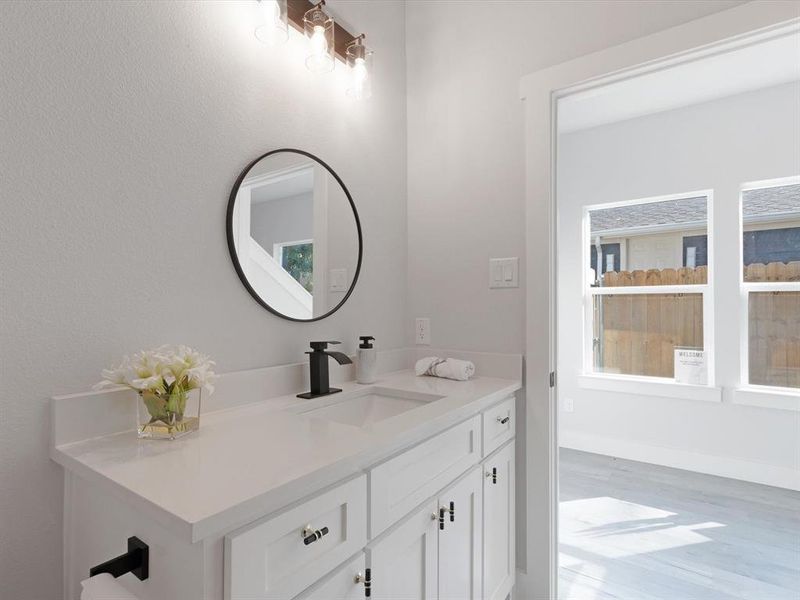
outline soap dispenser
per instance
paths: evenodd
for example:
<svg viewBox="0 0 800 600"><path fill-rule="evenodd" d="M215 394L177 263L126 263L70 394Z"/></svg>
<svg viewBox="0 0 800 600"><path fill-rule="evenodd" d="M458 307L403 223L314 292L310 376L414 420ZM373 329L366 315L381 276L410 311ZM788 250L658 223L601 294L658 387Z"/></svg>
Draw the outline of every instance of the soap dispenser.
<svg viewBox="0 0 800 600"><path fill-rule="evenodd" d="M377 361L376 350L373 345L374 337L370 336L360 336L361 343L358 348L356 370L356 382L363 384L370 384L375 382L377 378Z"/></svg>

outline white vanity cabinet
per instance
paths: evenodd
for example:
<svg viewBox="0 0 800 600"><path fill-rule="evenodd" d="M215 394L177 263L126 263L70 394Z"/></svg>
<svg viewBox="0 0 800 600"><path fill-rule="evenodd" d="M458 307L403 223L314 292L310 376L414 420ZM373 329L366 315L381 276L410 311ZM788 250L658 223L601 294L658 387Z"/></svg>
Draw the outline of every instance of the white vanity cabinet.
<svg viewBox="0 0 800 600"><path fill-rule="evenodd" d="M509 398L372 467L362 476L305 501L283 513L244 527L226 536L225 557L226 600L262 599L341 600L366 597L364 579L368 569L370 597L379 600L504 600L513 588L515 571L514 498L514 431L509 422L514 410L514 398ZM305 545L302 530L308 524L308 536L324 525L325 535ZM333 567L356 552L357 556L338 568ZM367 537L367 504L370 524Z"/></svg>
<svg viewBox="0 0 800 600"><path fill-rule="evenodd" d="M398 388L422 394L436 391L438 399L369 427L353 426L259 404L210 415L198 435L173 444L147 444L128 434L100 436L72 431L75 420L75 399L67 397L55 403L57 441L52 455L67 467L65 482L64 600L78 600L81 583L92 567L120 554L131 535L149 544L149 577L142 582L130 573L120 577L119 584L141 600L373 600L506 600L514 587L514 392L520 388L516 380L477 378L469 383L422 379L404 372L386 379ZM156 464L167 472L182 472L183 484L155 482L142 476ZM86 414L95 413L96 396L86 397ZM263 461L231 462L238 456L265 456ZM289 407L296 401L293 396L281 399ZM361 393L363 388L351 387L349 394Z"/></svg>
<svg viewBox="0 0 800 600"><path fill-rule="evenodd" d="M372 595L376 600L435 600L438 596L438 580L439 572L437 563L439 542L438 517L438 502L431 500L369 547L367 552L372 581L371 585Z"/></svg>
<svg viewBox="0 0 800 600"><path fill-rule="evenodd" d="M332 574L326 577L296 598L295 600L360 600L365 597L363 582L365 571L365 557L364 553L359 553L354 559L339 568Z"/></svg>
<svg viewBox="0 0 800 600"><path fill-rule="evenodd" d="M373 595L377 600L477 600L481 598L482 520L482 470L476 466L464 477L440 494L436 500L429 502L382 537L368 549Z"/></svg>
<svg viewBox="0 0 800 600"><path fill-rule="evenodd" d="M285 600L293 597L366 545L366 476L362 475L303 502L286 511L244 527L227 535L225 539L225 587L227 600L253 599L264 600Z"/></svg>
<svg viewBox="0 0 800 600"><path fill-rule="evenodd" d="M504 600L513 589L515 574L515 452L514 443L510 442L494 454L484 460L483 499L483 530L484 534L483 585L483 600Z"/></svg>
<svg viewBox="0 0 800 600"><path fill-rule="evenodd" d="M443 492L439 498L440 511L444 510L445 517L443 525L439 524L438 567L439 591L438 600L478 600L483 597L481 588L483 541L483 509L482 468L477 466L458 482Z"/></svg>

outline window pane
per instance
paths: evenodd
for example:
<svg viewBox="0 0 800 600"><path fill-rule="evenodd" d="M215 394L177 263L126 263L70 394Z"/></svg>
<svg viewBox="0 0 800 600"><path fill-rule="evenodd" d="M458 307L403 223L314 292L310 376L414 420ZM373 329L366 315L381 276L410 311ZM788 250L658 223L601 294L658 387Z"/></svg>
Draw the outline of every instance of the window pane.
<svg viewBox="0 0 800 600"><path fill-rule="evenodd" d="M283 247L281 256L283 268L310 293L313 293L313 243L304 243L293 245L287 245Z"/></svg>
<svg viewBox="0 0 800 600"><path fill-rule="evenodd" d="M703 197L693 197L664 201L648 202L620 207L589 210L591 236L589 252L594 284L605 287L620 285L666 285L706 283L708 262L707 199ZM597 274L598 252L603 252L602 272Z"/></svg>
<svg viewBox="0 0 800 600"><path fill-rule="evenodd" d="M670 378L675 377L674 362L674 349L679 348L703 349L703 294L648 294L627 294L594 296L594 349L593 356L595 372Z"/></svg>
<svg viewBox="0 0 800 600"><path fill-rule="evenodd" d="M749 382L754 385L762 385L795 388L800 388L800 292L751 292L749 296L749 328Z"/></svg>
<svg viewBox="0 0 800 600"><path fill-rule="evenodd" d="M745 281L800 281L800 184L744 191L742 195L743 225L743 264Z"/></svg>

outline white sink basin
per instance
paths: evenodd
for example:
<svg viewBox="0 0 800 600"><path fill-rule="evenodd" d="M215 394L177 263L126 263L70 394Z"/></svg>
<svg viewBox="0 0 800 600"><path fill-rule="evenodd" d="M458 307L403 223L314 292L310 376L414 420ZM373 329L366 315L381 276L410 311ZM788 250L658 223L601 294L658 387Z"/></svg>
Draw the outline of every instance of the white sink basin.
<svg viewBox="0 0 800 600"><path fill-rule="evenodd" d="M306 416L358 427L364 427L395 416L442 398L444 396L378 387L373 387L342 394L336 394L326 397L321 405L316 400L314 408L299 411Z"/></svg>

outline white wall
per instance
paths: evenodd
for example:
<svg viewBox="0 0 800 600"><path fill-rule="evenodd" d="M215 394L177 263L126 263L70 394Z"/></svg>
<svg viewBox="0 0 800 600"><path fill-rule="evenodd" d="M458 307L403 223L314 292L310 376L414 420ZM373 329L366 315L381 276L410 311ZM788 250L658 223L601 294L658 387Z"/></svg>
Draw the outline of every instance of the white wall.
<svg viewBox="0 0 800 600"><path fill-rule="evenodd" d="M300 361L310 339L342 339L353 352L358 334L375 334L382 349L405 345L406 197L404 10L402 2L329 1L330 10L368 33L377 58L373 98L360 105L345 98L343 69L324 77L313 76L303 66L302 47L294 31L288 45L271 51L254 40L251 2L47 3L0 3L0 128L3 142L0 146L0 266L0 597L18 600L60 599L62 472L47 456L49 433L48 398L53 394L87 390L98 378L100 370L129 352L167 342L185 342L215 357L220 371ZM230 261L225 238L225 210L230 190L241 169L258 154L280 147L305 148L330 164L348 185L361 215L365 239L363 275L350 301L334 316L317 324L298 324L278 319L257 305L240 283Z"/></svg>
<svg viewBox="0 0 800 600"><path fill-rule="evenodd" d="M304 194L260 202L251 202L250 221L251 235L269 254L273 256L274 244L313 239L313 194L309 192Z"/></svg>
<svg viewBox="0 0 800 600"><path fill-rule="evenodd" d="M408 340L412 341L414 317L431 317L433 347L524 353L526 324L525 237L525 119L519 91L520 78L541 69L741 4L727 1L672 2L668 1L620 2L602 0L515 2L504 0L433 0L406 4L408 112ZM517 499L519 531L531 534L517 536L517 563L531 578L546 578L548 558L546 505L549 497L546 459L540 464L526 463L525 434L517 437ZM488 258L520 256L520 289L488 290ZM532 423L537 416L530 399L520 405L519 423ZM537 470L537 481L525 481L526 472ZM541 203L541 219L547 221L547 207ZM549 424L540 422L540 431L546 432ZM532 508L536 517L525 516ZM538 590L548 586L540 580Z"/></svg>
<svg viewBox="0 0 800 600"><path fill-rule="evenodd" d="M560 396L574 400L574 413L560 413L561 440L564 445L690 468L753 479L755 472L774 482L796 480L800 457L800 413L730 404L731 392L739 383L739 312L738 210L739 186L745 182L797 175L800 171L800 84L789 84L560 136L558 164L559 241L558 256L559 352ZM716 309L715 347L716 385L724 388L724 403L712 403L578 389L577 378L581 370L582 343L581 252L586 249L580 235L582 205L702 190L714 190L715 263L712 267Z"/></svg>
<svg viewBox="0 0 800 600"><path fill-rule="evenodd" d="M519 98L519 78L540 69L731 7L739 2L682 2L546 1L530 2L459 0L411 2L407 6L409 309L409 342L415 316L431 317L432 343L438 347L521 353L524 347L525 283L522 276L520 289L488 290L488 258L520 256L520 272L524 274L524 161L523 108Z"/></svg>

